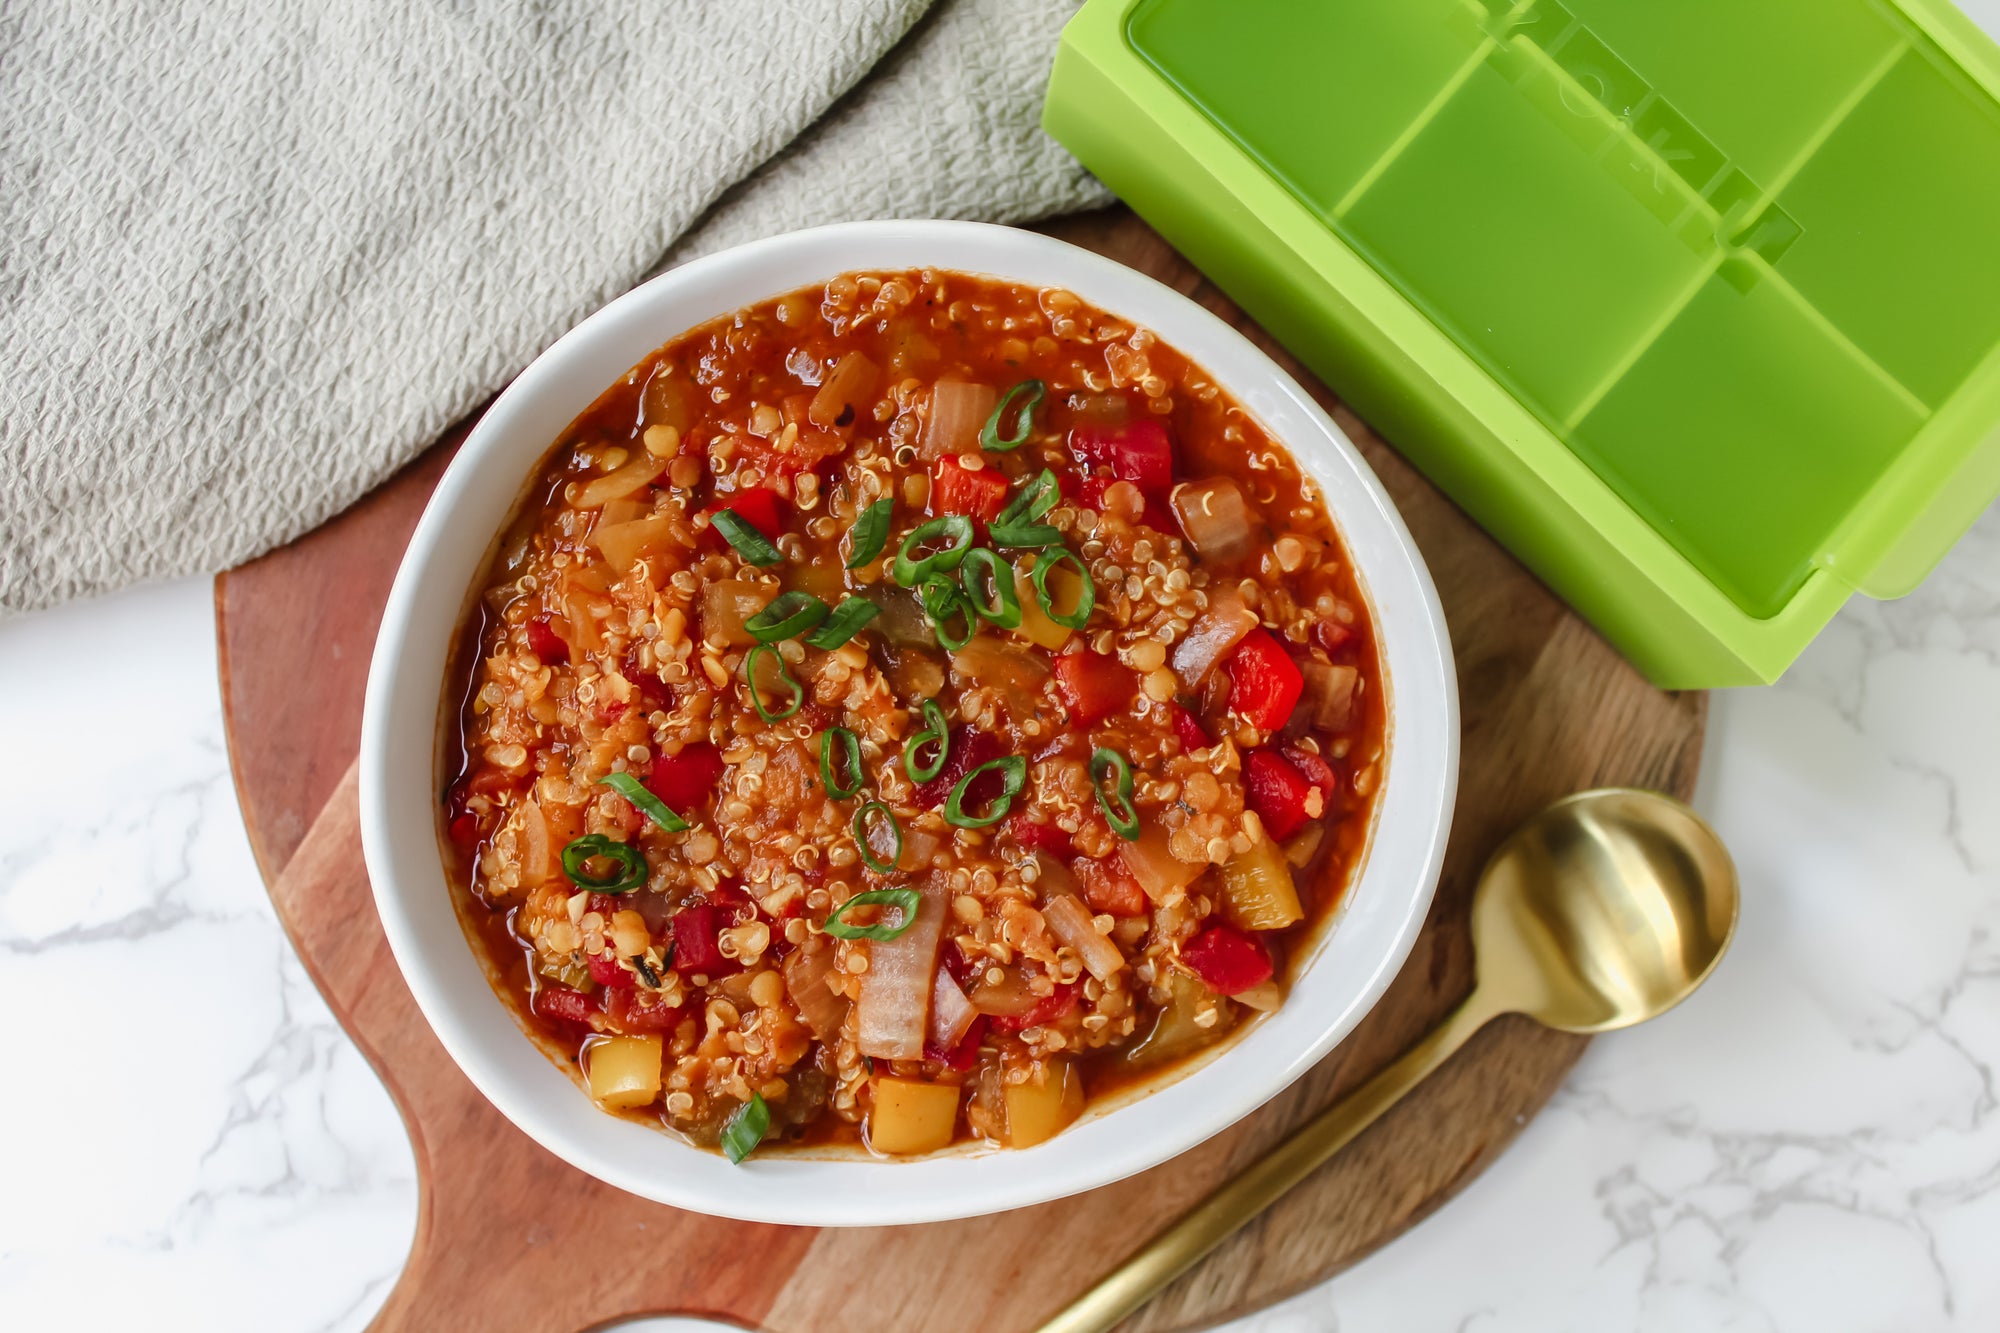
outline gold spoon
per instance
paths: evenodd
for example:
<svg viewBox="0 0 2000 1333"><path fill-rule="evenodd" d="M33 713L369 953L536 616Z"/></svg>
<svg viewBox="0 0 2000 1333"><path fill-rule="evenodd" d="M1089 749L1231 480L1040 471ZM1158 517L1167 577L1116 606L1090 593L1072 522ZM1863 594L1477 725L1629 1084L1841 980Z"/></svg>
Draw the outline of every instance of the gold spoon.
<svg viewBox="0 0 2000 1333"><path fill-rule="evenodd" d="M1498 1015L1519 1012L1562 1031L1596 1034L1655 1018L1694 992L1723 955L1737 921L1738 885L1732 861L1715 833L1687 807L1661 794L1631 789L1602 789L1574 795L1550 805L1512 835L1488 862L1475 893L1472 921L1478 975L1473 991L1457 1010L1407 1052L1341 1099L1217 1191L1042 1327L1042 1333L1101 1333L1118 1323L1333 1156L1460 1048L1474 1032Z"/></svg>

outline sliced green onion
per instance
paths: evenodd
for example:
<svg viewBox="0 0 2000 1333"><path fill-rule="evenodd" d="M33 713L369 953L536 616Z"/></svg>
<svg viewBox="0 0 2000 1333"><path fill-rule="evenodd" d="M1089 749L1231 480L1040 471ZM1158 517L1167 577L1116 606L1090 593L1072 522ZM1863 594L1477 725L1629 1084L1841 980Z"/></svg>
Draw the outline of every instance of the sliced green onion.
<svg viewBox="0 0 2000 1333"><path fill-rule="evenodd" d="M885 498L873 503L863 511L850 531L850 552L845 567L852 570L871 562L879 556L886 543L893 511L893 499Z"/></svg>
<svg viewBox="0 0 2000 1333"><path fill-rule="evenodd" d="M871 890L855 895L830 914L823 928L824 933L842 939L864 939L884 941L894 939L914 924L921 905L921 893L913 888ZM899 909L900 915L894 925L884 921L865 927L852 924L844 918L851 909L867 905L892 906Z"/></svg>
<svg viewBox="0 0 2000 1333"><path fill-rule="evenodd" d="M823 785L828 795L837 799L845 799L854 795L861 787L863 780L862 760L858 738L852 730L844 727L834 727L823 733L820 750L820 772ZM836 770L844 770L845 782L836 779ZM841 751L841 757L836 759L835 750Z"/></svg>
<svg viewBox="0 0 2000 1333"><path fill-rule="evenodd" d="M829 651L841 647L880 613L880 607L864 597L848 596L836 607L819 628L805 638L804 642L811 647Z"/></svg>
<svg viewBox="0 0 2000 1333"><path fill-rule="evenodd" d="M647 878L647 864L640 850L601 834L588 834L573 840L562 850L561 857L565 875L580 888L610 894L620 894L643 885ZM601 877L588 874L586 863L597 857L617 862L620 870L614 875Z"/></svg>
<svg viewBox="0 0 2000 1333"><path fill-rule="evenodd" d="M893 871L901 856L903 840L900 824L890 807L879 801L870 801L857 809L851 825L851 832L861 858L870 869L882 875ZM876 811L882 812L895 839L895 850L887 862L880 861L875 856L867 838L866 829L868 817ZM869 938L889 938L872 936Z"/></svg>
<svg viewBox="0 0 2000 1333"><path fill-rule="evenodd" d="M730 509L720 509L711 516L711 523L748 563L762 567L778 563L782 555L767 537L752 524Z"/></svg>
<svg viewBox="0 0 2000 1333"><path fill-rule="evenodd" d="M906 772L913 782L924 783L933 779L943 770L949 750L949 737L946 719L935 698L923 701L921 713L925 726L906 741L903 751L903 763ZM936 741L937 751L935 761L925 765L917 757L921 749L932 741Z"/></svg>
<svg viewBox="0 0 2000 1333"><path fill-rule="evenodd" d="M944 806L944 819L955 826L963 828L983 828L995 823L1008 813L1013 797L1021 791L1026 782L1027 762L1023 756L1013 755L987 762L971 770L955 784ZM963 811L963 802L972 784L985 772L998 769L1003 775L1002 791L984 816L973 816Z"/></svg>
<svg viewBox="0 0 2000 1333"><path fill-rule="evenodd" d="M1026 442L1032 429L1034 412L1045 396L1047 386L1039 379L1030 379L1015 385L1003 395L980 433L981 449L991 451L1011 450ZM1018 402L1020 406L1012 437L1004 437L999 433L1009 413Z"/></svg>
<svg viewBox="0 0 2000 1333"><path fill-rule="evenodd" d="M775 645L761 643L750 648L744 659L743 669L746 688L754 709L767 724L774 724L789 718L797 713L803 702L804 688L788 673L785 662ZM775 661L779 681L790 690L790 702L780 712L773 712L764 704L756 683L756 665L760 655L768 654Z"/></svg>
<svg viewBox="0 0 2000 1333"><path fill-rule="evenodd" d="M920 603L939 643L949 651L956 651L966 646L977 632L978 615L972 600L948 576L934 575L918 588ZM952 626L961 616L965 624L961 635Z"/></svg>
<svg viewBox="0 0 2000 1333"><path fill-rule="evenodd" d="M972 610L980 617L1001 628L1012 629L1021 625L1021 609L1011 566L993 551L985 548L974 548L966 556L960 567L960 579ZM990 603L979 585L990 579L993 598Z"/></svg>
<svg viewBox="0 0 2000 1333"><path fill-rule="evenodd" d="M609 774L597 780L599 785L609 786L664 830L670 832L684 832L690 825L629 773L619 772Z"/></svg>
<svg viewBox="0 0 2000 1333"><path fill-rule="evenodd" d="M1098 803L1109 825L1119 836L1128 841L1137 841L1140 836L1139 815L1133 803L1134 782L1128 761L1123 754L1108 748L1097 748L1089 760L1089 770ZM1103 782L1106 772L1116 774L1112 793L1107 793Z"/></svg>
<svg viewBox="0 0 2000 1333"><path fill-rule="evenodd" d="M944 574L955 570L974 540L973 520L967 515L946 515L925 522L906 535L892 564L892 576L901 587L912 587L934 574ZM942 536L950 541L946 547L922 558L915 558L912 554L922 543Z"/></svg>
<svg viewBox="0 0 2000 1333"><path fill-rule="evenodd" d="M1095 605L1094 585L1087 565L1073 553L1065 549L1046 551L1039 557L1032 572L1032 581L1036 591L1038 604L1051 621L1065 628L1078 629L1083 627ZM1048 577L1065 559L1075 565L1081 580L1081 590L1075 610L1066 614L1057 612L1047 585Z"/></svg>
<svg viewBox="0 0 2000 1333"><path fill-rule="evenodd" d="M827 618L828 608L825 602L811 593L795 590L782 593L764 608L744 621L744 627L759 643L768 644L799 636L817 627Z"/></svg>
<svg viewBox="0 0 2000 1333"><path fill-rule="evenodd" d="M768 1108L760 1094L753 1093L751 1099L732 1114L726 1122L720 1137L720 1145L727 1159L733 1164L740 1164L760 1145L769 1128L770 1118Z"/></svg>
<svg viewBox="0 0 2000 1333"><path fill-rule="evenodd" d="M1054 506L1060 495L1059 485L1052 471L1046 469L1028 481L989 526L989 534L995 545L1002 548L1039 548L1060 543L1061 535L1057 529L1040 521Z"/></svg>

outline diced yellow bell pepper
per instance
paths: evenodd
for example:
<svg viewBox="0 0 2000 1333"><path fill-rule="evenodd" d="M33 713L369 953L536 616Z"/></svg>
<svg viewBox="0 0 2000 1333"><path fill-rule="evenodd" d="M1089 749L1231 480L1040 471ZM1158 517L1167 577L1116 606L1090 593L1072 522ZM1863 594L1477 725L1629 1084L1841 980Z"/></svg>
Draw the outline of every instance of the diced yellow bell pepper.
<svg viewBox="0 0 2000 1333"><path fill-rule="evenodd" d="M1039 1084L1033 1081L1007 1087L1005 1091L1008 1143L1015 1148L1029 1147L1047 1140L1077 1119L1084 1107L1084 1089L1081 1075L1068 1061L1056 1060L1049 1065L1045 1081Z"/></svg>
<svg viewBox="0 0 2000 1333"><path fill-rule="evenodd" d="M623 1035L608 1037L591 1045L588 1052L587 1070L589 1090L593 1098L608 1109L625 1109L648 1105L658 1097L662 1078L663 1038L658 1035L636 1036Z"/></svg>
<svg viewBox="0 0 2000 1333"><path fill-rule="evenodd" d="M1302 919L1303 911L1287 861L1277 844L1266 838L1221 867L1223 909L1230 923L1243 930L1278 930L1289 926Z"/></svg>
<svg viewBox="0 0 2000 1333"><path fill-rule="evenodd" d="M958 1115L960 1088L881 1075L874 1080L874 1104L867 1121L867 1141L876 1152L895 1155L921 1154L944 1148L952 1142Z"/></svg>
<svg viewBox="0 0 2000 1333"><path fill-rule="evenodd" d="M1013 631L1036 645L1052 652L1062 649L1074 632L1056 623L1041 608L1031 576L1035 556L1028 556L1015 566L1016 591L1021 605L1021 624ZM1052 570L1046 582L1055 606L1065 613L1073 611L1081 594L1081 580L1071 565L1063 564Z"/></svg>

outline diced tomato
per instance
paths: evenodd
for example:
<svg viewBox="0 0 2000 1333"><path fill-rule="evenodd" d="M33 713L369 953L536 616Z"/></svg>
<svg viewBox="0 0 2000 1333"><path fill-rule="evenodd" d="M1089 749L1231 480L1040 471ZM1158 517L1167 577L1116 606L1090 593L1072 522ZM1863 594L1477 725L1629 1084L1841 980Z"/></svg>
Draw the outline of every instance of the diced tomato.
<svg viewBox="0 0 2000 1333"><path fill-rule="evenodd" d="M1220 994L1235 995L1269 980L1275 972L1268 950L1259 940L1226 924L1218 924L1207 929L1182 946L1181 961L1195 976Z"/></svg>
<svg viewBox="0 0 2000 1333"><path fill-rule="evenodd" d="M1032 822L1024 812L1015 814L1007 825L1016 842L1026 850L1043 852L1066 861L1075 854L1070 836L1055 824Z"/></svg>
<svg viewBox="0 0 2000 1333"><path fill-rule="evenodd" d="M1041 998L1023 1014L1014 1017L993 1016L991 1020L992 1030L999 1032L1017 1032L1026 1028L1050 1023L1075 1009L1079 1001L1081 982L1073 982L1066 985L1059 985L1051 995Z"/></svg>
<svg viewBox="0 0 2000 1333"><path fill-rule="evenodd" d="M679 1025L686 1012L685 1007L645 1003L631 990L608 991L605 998L605 1013L614 1029L621 1033L632 1035L669 1032Z"/></svg>
<svg viewBox="0 0 2000 1333"><path fill-rule="evenodd" d="M1149 907L1142 886L1123 869L1121 862L1114 858L1102 861L1085 859L1078 859L1072 866L1082 887L1084 900L1093 912L1125 917L1144 915Z"/></svg>
<svg viewBox="0 0 2000 1333"><path fill-rule="evenodd" d="M1304 689L1303 674L1279 640L1266 629L1255 628L1244 638L1226 662L1231 684L1228 707L1267 734L1280 730L1289 719Z"/></svg>
<svg viewBox="0 0 2000 1333"><path fill-rule="evenodd" d="M949 941L941 951L942 965L962 990L969 990L975 978L982 969L985 960L983 955L976 959L968 959L956 944Z"/></svg>
<svg viewBox="0 0 2000 1333"><path fill-rule="evenodd" d="M941 1062L947 1067L957 1071L964 1071L971 1068L976 1059L979 1048L989 1026L989 1017L983 1014L976 1016L956 1045L948 1052L926 1041L925 1059Z"/></svg>
<svg viewBox="0 0 2000 1333"><path fill-rule="evenodd" d="M552 625L552 617L545 614L533 618L526 624L529 647L544 664L567 663L570 659L570 649L568 643L556 633Z"/></svg>
<svg viewBox="0 0 2000 1333"><path fill-rule="evenodd" d="M1330 799L1337 788L1338 774L1323 756L1294 745L1281 746L1281 752L1305 777L1309 784L1319 790L1323 800Z"/></svg>
<svg viewBox="0 0 2000 1333"><path fill-rule="evenodd" d="M468 811L462 811L450 819L448 826L448 833L453 842L463 848L469 849L477 843L479 836L478 820Z"/></svg>
<svg viewBox="0 0 2000 1333"><path fill-rule="evenodd" d="M1169 712L1174 730L1185 751L1203 750L1212 746L1213 742L1198 718L1188 709L1178 704L1169 704Z"/></svg>
<svg viewBox="0 0 2000 1333"><path fill-rule="evenodd" d="M945 803L957 782L973 769L1005 755L1000 741L989 733L959 725L950 730L950 745L945 764L936 777L918 786L914 793L917 803L927 809L937 809ZM970 788L962 805L969 812L983 812L1002 789L1003 779L997 770L986 775Z"/></svg>
<svg viewBox="0 0 2000 1333"><path fill-rule="evenodd" d="M1334 619L1323 619L1316 622L1312 632L1315 641L1323 648L1330 653L1337 651L1352 638L1353 632L1351 628Z"/></svg>
<svg viewBox="0 0 2000 1333"><path fill-rule="evenodd" d="M621 671L637 692L637 703L645 712L660 711L671 711L676 701L673 689L651 671L639 666L636 650L626 656Z"/></svg>
<svg viewBox="0 0 2000 1333"><path fill-rule="evenodd" d="M605 951L588 957L586 961L593 980L606 988L623 990L633 988L636 979L633 973L626 970L612 953Z"/></svg>
<svg viewBox="0 0 2000 1333"><path fill-rule="evenodd" d="M569 988L545 983L538 987L533 998L533 1008L537 1016L580 1024L587 1024L596 1007L591 996Z"/></svg>
<svg viewBox="0 0 2000 1333"><path fill-rule="evenodd" d="M704 973L712 977L735 971L739 965L723 956L719 948L719 933L734 921L736 909L713 903L684 906L672 919L675 970L683 974Z"/></svg>
<svg viewBox="0 0 2000 1333"><path fill-rule="evenodd" d="M1313 788L1305 774L1283 755L1268 747L1250 752L1244 759L1243 780L1247 800L1272 838L1279 841L1288 839L1309 821L1308 801Z"/></svg>
<svg viewBox="0 0 2000 1333"><path fill-rule="evenodd" d="M713 792L725 766L719 749L710 742L691 742L674 755L657 757L643 786L677 814L685 818L699 809Z"/></svg>
<svg viewBox="0 0 2000 1333"><path fill-rule="evenodd" d="M1149 418L1121 424L1081 423L1071 428L1069 439L1070 450L1078 462L1087 466L1108 468L1115 479L1131 482L1150 498L1164 502L1173 486L1174 456L1170 437L1161 422Z"/></svg>
<svg viewBox="0 0 2000 1333"><path fill-rule="evenodd" d="M1180 529L1175 520L1162 502L1151 495L1144 495L1144 504L1140 521L1155 530L1168 535L1179 535ZM1104 491L1119 478L1102 476L1089 476L1076 485L1074 499L1084 506L1100 512L1104 509Z"/></svg>
<svg viewBox="0 0 2000 1333"><path fill-rule="evenodd" d="M956 455L947 455L939 461L929 500L929 512L934 515L967 515L986 523L991 523L1005 506L1009 484L1007 478L995 468L988 466L975 471L965 468Z"/></svg>
<svg viewBox="0 0 2000 1333"><path fill-rule="evenodd" d="M1088 726L1105 717L1129 707L1137 693L1137 682L1131 670L1106 655L1080 648L1055 657L1054 674L1059 693L1070 710L1071 722L1078 726Z"/></svg>
<svg viewBox="0 0 2000 1333"><path fill-rule="evenodd" d="M720 510L728 509L760 531L765 537L775 542L783 531L783 499L776 491L765 487L751 487L718 498L717 502L701 511L711 517ZM724 540L711 526L707 531L717 543Z"/></svg>

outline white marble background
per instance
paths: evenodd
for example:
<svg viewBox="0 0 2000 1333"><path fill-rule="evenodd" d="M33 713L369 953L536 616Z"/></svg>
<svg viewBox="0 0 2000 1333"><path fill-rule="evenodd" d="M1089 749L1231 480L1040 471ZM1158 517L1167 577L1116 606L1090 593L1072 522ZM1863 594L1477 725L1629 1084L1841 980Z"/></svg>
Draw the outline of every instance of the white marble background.
<svg viewBox="0 0 2000 1333"><path fill-rule="evenodd" d="M1703 992L1655 1024L1594 1042L1568 1085L1500 1161L1440 1214L1354 1269L1230 1333L1598 1333L1609 1330L1817 1333L2000 1327L2000 533L1994 509L1914 596L1893 604L1855 600L1778 686L1716 695L1698 803L1735 851L1746 884L1735 949ZM0 1327L43 1330L346 1330L363 1328L396 1276L415 1224L412 1160L393 1106L319 1000L276 924L245 842L223 749L208 581L194 579L0 625L0 1014L0 1138L13 1145L0 1175ZM2000 0L1967 0L1983 27L2000 32Z"/></svg>

